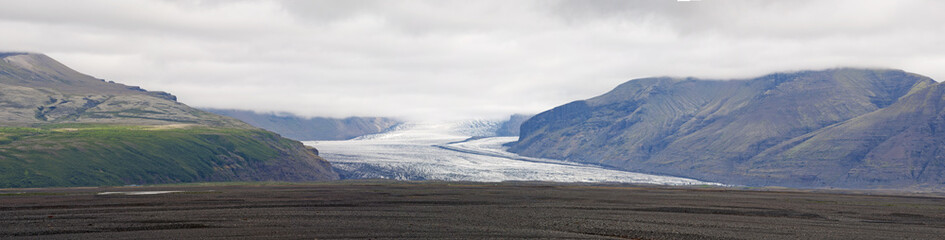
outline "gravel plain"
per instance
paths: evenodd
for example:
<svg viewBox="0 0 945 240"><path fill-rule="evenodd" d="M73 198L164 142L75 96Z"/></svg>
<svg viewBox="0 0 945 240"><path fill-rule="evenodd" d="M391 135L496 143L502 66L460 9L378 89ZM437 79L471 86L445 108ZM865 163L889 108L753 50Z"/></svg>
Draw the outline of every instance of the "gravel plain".
<svg viewBox="0 0 945 240"><path fill-rule="evenodd" d="M38 189L0 189L0 238L85 239L173 239L188 238L213 239L313 239L364 238L379 239L402 238L418 239L439 238L451 239L512 238L624 239L935 239L945 236L945 197L935 194L893 194L881 192L786 190L752 190L712 187L676 187L625 185L583 185L523 182L494 184L449 182L381 182L360 181L301 184L219 184L175 186Z"/></svg>

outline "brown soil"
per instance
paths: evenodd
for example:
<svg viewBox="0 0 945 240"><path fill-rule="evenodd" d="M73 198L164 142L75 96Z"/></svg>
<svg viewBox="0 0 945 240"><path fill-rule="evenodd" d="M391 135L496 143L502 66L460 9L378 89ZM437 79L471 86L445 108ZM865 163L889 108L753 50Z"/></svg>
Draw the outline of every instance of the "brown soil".
<svg viewBox="0 0 945 240"><path fill-rule="evenodd" d="M945 236L945 198L938 196L902 196L855 193L795 191L768 191L613 185L595 186L534 183L511 183L493 184L459 183L336 182L315 184L250 186L197 186L0 190L0 238L32 237L73 239L78 238L170 239L191 238L451 238L569 238L692 239L933 239ZM97 194L117 191L184 191L152 195Z"/></svg>

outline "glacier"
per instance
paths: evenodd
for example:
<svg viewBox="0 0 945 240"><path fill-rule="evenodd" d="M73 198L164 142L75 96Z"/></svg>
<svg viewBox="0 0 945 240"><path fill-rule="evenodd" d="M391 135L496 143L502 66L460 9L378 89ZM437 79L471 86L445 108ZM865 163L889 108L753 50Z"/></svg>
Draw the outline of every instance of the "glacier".
<svg viewBox="0 0 945 240"><path fill-rule="evenodd" d="M305 141L304 144L317 148L323 157L331 162L337 172L345 179L357 179L374 178L404 180L429 180L485 182L530 181L600 183L627 183L673 185L718 185L720 184L677 177L653 175L609 169L599 166L549 159L527 157L508 152L503 144L516 141L518 137L495 137L495 131L499 124L493 121L472 120L468 121L436 122L415 122L405 123L388 132L364 136L349 140L337 141Z"/></svg>

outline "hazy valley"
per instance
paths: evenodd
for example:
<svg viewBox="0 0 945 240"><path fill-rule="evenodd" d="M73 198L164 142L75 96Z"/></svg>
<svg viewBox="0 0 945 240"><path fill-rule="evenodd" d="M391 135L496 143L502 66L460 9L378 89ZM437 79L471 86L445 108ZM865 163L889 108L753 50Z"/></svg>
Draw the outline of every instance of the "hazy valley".
<svg viewBox="0 0 945 240"><path fill-rule="evenodd" d="M279 114L271 113L266 114L243 110L223 109L208 109L203 110L213 113L234 118L254 126L272 131L288 138L301 141L316 140L346 140L365 135L380 133L388 130L403 122L392 118L374 117L350 117L341 119L318 117L308 118L286 113Z"/></svg>

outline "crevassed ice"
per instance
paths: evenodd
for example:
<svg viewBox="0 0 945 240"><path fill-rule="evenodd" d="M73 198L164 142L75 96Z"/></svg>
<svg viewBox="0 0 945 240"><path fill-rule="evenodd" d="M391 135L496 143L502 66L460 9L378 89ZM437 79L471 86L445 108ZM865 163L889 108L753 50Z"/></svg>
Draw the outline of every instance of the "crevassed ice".
<svg viewBox="0 0 945 240"><path fill-rule="evenodd" d="M497 124L483 121L463 121L461 122L429 122L407 123L389 132L342 141L308 141L304 144L318 148L322 156L329 161L344 178L379 178L403 180L432 180L489 182L516 181L588 182L637 183L673 185L687 185L716 184L685 178L662 176L607 169L598 166L548 159L525 157L507 151L503 144L517 140L517 137L488 137L469 139L473 136L492 135Z"/></svg>

